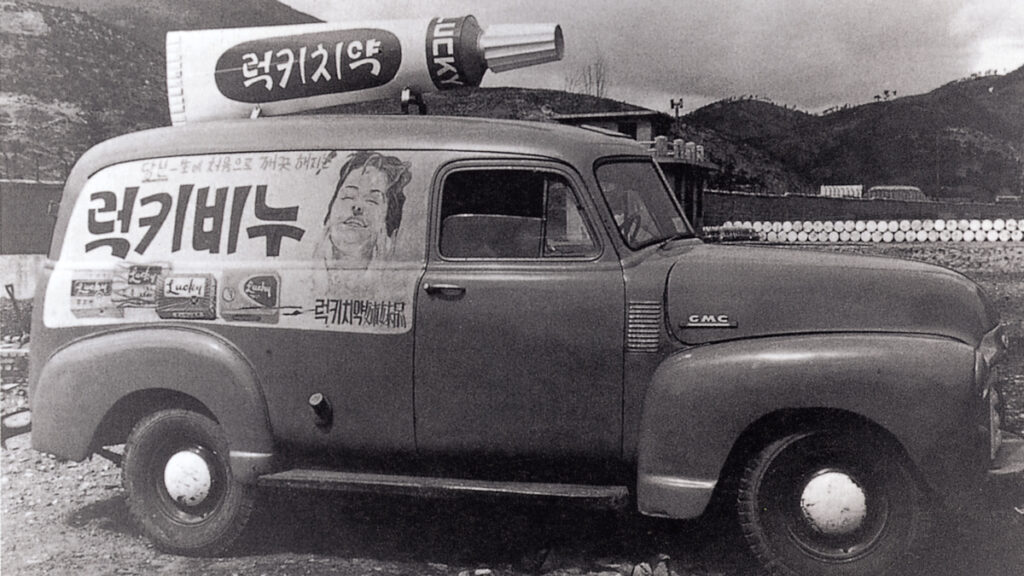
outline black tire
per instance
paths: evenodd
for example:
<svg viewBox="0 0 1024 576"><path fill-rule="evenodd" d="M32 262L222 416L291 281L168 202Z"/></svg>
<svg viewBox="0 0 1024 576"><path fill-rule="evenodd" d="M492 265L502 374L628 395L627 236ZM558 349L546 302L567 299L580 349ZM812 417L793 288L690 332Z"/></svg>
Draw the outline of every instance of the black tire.
<svg viewBox="0 0 1024 576"><path fill-rule="evenodd" d="M158 548L171 553L194 556L216 555L229 547L243 531L252 512L254 500L254 489L235 480L230 470L228 442L220 426L208 417L192 411L176 409L157 412L141 420L132 431L125 446L122 476L129 511L143 532ZM199 466L199 474L183 475L185 482L165 482L165 472L172 457L188 466ZM201 477L199 482L189 482Z"/></svg>
<svg viewBox="0 0 1024 576"><path fill-rule="evenodd" d="M899 573L910 564L927 539L930 521L926 499L898 453L865 434L859 435L824 429L786 436L769 444L752 459L742 475L737 496L738 511L743 536L751 550L770 574L791 576L861 576Z"/></svg>

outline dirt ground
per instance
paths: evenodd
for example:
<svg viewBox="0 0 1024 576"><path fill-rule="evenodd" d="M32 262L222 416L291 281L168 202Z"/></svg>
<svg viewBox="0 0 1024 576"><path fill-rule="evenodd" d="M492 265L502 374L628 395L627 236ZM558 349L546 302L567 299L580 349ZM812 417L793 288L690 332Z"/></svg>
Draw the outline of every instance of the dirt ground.
<svg viewBox="0 0 1024 576"><path fill-rule="evenodd" d="M166 555L154 549L130 522L120 485L119 468L99 458L80 463L61 462L30 449L27 435L9 440L0 454L0 500L0 570L5 575L75 574L85 576L132 574L284 575L353 574L466 575L582 574L668 576L752 575L758 571L731 530L715 518L697 522L668 522L606 512L574 509L551 503L473 500L425 501L407 498L338 496L315 492L266 492L251 532L232 555L209 560ZM980 486L975 503L955 513L955 523L944 524L931 552L923 560L922 575L1019 575L1024 564L1024 478L1018 476ZM938 263L962 271L983 286L999 307L1011 338L1011 356L998 373L1010 402L1008 428L1024 433L1024 244L932 244L928 245L832 246L818 249L890 255ZM26 402L18 369L3 372L3 409L5 413Z"/></svg>

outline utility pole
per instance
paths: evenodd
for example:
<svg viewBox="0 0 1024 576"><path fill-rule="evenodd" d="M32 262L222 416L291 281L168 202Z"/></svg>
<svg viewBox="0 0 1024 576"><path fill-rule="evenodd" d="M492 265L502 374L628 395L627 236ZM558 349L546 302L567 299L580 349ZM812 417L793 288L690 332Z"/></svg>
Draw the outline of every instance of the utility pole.
<svg viewBox="0 0 1024 576"><path fill-rule="evenodd" d="M677 129L681 135L680 113L683 107L683 99L681 96L678 100L674 99L670 99L670 107L674 110L675 120L675 124Z"/></svg>
<svg viewBox="0 0 1024 576"><path fill-rule="evenodd" d="M676 123L678 124L680 118L680 112L683 107L683 99L682 97L677 100L675 99L670 99L670 107L674 110Z"/></svg>

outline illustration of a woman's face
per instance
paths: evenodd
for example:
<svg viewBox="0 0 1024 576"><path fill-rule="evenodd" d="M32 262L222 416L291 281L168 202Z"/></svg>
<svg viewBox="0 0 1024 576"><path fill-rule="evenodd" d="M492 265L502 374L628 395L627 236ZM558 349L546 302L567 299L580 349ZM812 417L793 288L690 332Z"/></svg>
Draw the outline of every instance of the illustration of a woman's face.
<svg viewBox="0 0 1024 576"><path fill-rule="evenodd" d="M352 171L345 179L341 186L330 211L329 230L333 260L364 266L373 258L375 248L384 241L386 234L387 194L388 179L384 172L372 166L366 166Z"/></svg>

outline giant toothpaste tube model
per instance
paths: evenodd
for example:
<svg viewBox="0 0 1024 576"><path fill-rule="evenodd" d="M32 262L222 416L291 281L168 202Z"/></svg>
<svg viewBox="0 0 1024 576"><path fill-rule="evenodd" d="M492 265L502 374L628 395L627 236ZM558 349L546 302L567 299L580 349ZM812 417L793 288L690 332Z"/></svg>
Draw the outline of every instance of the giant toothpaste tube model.
<svg viewBox="0 0 1024 576"><path fill-rule="evenodd" d="M558 24L522 24L492 25L483 30L472 15L453 18L337 23L170 32L167 36L167 76L171 124L251 116L255 110L264 115L278 115L354 102L399 96L405 88L417 94L458 87L479 85L487 69L498 72L560 60L563 53L563 35Z"/></svg>

